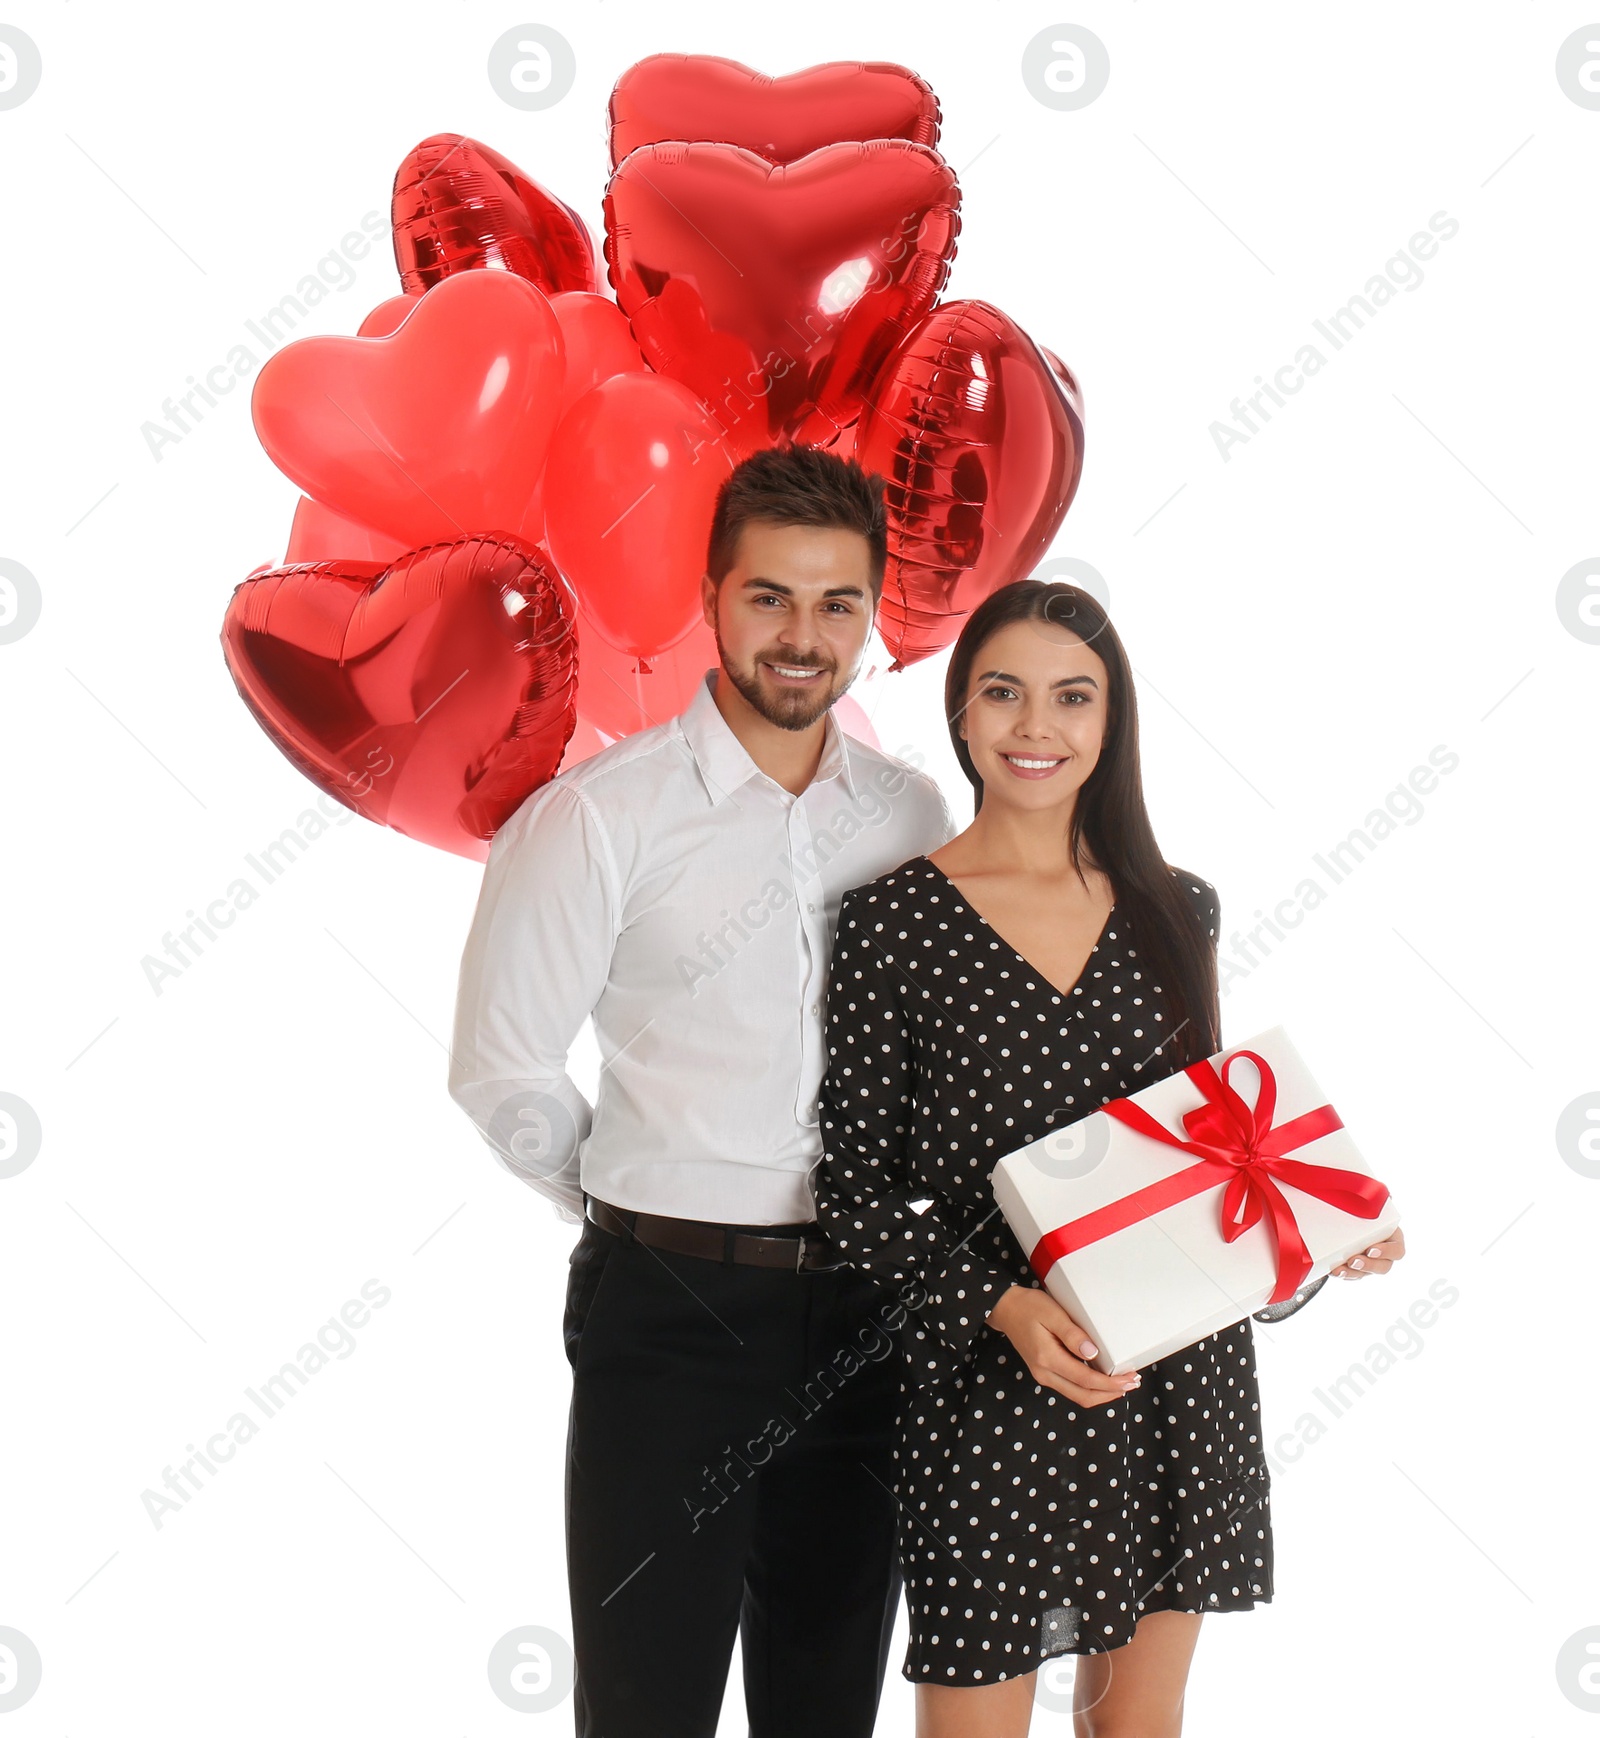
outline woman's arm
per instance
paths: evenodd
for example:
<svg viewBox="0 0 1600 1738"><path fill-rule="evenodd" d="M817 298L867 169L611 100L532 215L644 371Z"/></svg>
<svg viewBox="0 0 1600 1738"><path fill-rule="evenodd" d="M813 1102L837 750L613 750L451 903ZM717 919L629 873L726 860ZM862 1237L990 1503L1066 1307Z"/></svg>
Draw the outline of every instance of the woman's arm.
<svg viewBox="0 0 1600 1738"><path fill-rule="evenodd" d="M994 1304L1015 1284L1014 1275L976 1256L966 1243L977 1226L962 1228L947 1203L934 1198L920 1212L911 1203L930 1194L914 1177L908 1153L917 1087L917 1065L903 1003L920 995L883 950L867 887L844 895L831 962L826 1031L828 1063L819 1098L819 1123L825 1152L814 1175L817 1214L826 1235L846 1259L887 1282L914 1285L918 1297L906 1300L941 1341L964 1357Z"/></svg>

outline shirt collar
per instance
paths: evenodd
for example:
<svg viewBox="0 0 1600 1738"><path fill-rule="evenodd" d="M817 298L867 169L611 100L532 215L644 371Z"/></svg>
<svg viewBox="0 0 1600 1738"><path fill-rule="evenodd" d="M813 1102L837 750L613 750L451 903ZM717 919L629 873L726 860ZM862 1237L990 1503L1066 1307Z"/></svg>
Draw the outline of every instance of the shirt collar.
<svg viewBox="0 0 1600 1738"><path fill-rule="evenodd" d="M761 771L720 713L712 691L719 669L710 668L678 721L714 807ZM831 708L824 719L824 747L812 782L813 786L838 776L853 802L857 796L852 764L845 736Z"/></svg>

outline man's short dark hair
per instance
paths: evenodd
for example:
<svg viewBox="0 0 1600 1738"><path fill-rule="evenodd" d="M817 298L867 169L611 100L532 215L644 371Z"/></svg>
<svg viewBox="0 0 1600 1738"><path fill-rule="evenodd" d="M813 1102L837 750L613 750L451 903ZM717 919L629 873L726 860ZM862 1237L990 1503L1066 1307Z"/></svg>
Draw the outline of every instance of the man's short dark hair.
<svg viewBox="0 0 1600 1738"><path fill-rule="evenodd" d="M794 443L758 451L739 464L721 486L716 499L709 541L707 572L719 584L734 564L741 530L749 522L845 529L860 533L868 540L873 598L881 593L887 555L887 526L883 477L819 448Z"/></svg>

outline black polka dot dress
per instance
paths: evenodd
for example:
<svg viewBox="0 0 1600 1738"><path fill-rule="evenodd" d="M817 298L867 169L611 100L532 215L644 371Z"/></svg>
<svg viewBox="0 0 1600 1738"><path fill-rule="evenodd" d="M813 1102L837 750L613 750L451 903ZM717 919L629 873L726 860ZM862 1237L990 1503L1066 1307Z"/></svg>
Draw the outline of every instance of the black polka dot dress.
<svg viewBox="0 0 1600 1738"><path fill-rule="evenodd" d="M996 934L932 862L922 856L844 897L832 959L827 1024L829 1064L818 1107L825 1152L815 1177L819 1219L846 1258L894 1283L907 1315L895 1481L911 1638L903 1675L913 1681L974 1686L1026 1674L1054 1655L1104 1652L1130 1642L1138 1619L1151 1610L1237 1611L1271 1600L1274 1585L1268 1481L1249 1319L1144 1367L1141 1387L1103 1406L1082 1409L1038 1383L986 1314L1013 1283L1039 1284L994 1202L988 1174L1003 1155L1175 1071L1157 1050L1167 1030L1160 989L1143 974L1132 926L1115 905L1076 985L1064 997ZM1214 940L1220 907L1212 884L1176 870ZM1278 1320L1312 1296L1316 1284L1261 1317Z"/></svg>

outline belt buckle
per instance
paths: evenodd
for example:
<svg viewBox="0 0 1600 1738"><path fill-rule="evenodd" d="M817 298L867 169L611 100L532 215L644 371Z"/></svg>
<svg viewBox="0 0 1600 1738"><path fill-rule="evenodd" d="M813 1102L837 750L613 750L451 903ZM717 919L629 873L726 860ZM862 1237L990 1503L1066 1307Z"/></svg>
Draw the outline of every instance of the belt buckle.
<svg viewBox="0 0 1600 1738"><path fill-rule="evenodd" d="M808 1271L805 1264L812 1247L812 1233L802 1233L798 1241L796 1264L796 1272ZM837 1261L809 1269L809 1271L831 1271L844 1264ZM816 1237L818 1253L828 1247L826 1238L819 1232Z"/></svg>

